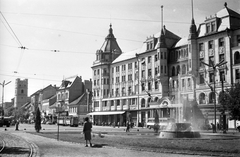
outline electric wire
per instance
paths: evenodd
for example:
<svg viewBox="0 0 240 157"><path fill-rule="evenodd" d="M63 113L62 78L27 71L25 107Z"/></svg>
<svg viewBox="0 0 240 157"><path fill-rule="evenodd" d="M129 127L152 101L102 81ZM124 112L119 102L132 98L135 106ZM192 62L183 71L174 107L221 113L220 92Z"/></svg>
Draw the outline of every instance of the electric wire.
<svg viewBox="0 0 240 157"><path fill-rule="evenodd" d="M28 13L16 13L10 12L6 12L4 13L13 14L18 14L18 15L20 14L34 16L48 16L57 17L74 18L79 18L92 19L96 19L109 20L109 18L105 17L98 17L84 16L68 15L60 15L44 14ZM153 22L157 23L161 22L159 20L155 20L141 19L136 19L120 18L113 18L111 17L112 20L126 21L143 22ZM164 23L169 23L186 24L190 24L190 20L189 22L173 21L164 21Z"/></svg>
<svg viewBox="0 0 240 157"><path fill-rule="evenodd" d="M6 29L12 37L16 42L18 44L19 44L17 40L7 27L6 25L2 20L1 18L1 21Z"/></svg>
<svg viewBox="0 0 240 157"><path fill-rule="evenodd" d="M19 39L13 30L8 22L0 10L0 13L7 24L14 36L17 40L20 46L22 47L23 46Z"/></svg>

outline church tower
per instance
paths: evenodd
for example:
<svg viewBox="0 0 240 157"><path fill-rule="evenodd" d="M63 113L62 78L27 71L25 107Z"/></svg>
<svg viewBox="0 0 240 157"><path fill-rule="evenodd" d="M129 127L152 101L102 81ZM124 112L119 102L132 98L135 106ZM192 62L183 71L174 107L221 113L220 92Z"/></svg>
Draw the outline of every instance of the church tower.
<svg viewBox="0 0 240 157"><path fill-rule="evenodd" d="M19 108L23 105L28 101L28 79L21 80L18 78L17 80L16 78L15 87L15 95L14 106L15 108Z"/></svg>

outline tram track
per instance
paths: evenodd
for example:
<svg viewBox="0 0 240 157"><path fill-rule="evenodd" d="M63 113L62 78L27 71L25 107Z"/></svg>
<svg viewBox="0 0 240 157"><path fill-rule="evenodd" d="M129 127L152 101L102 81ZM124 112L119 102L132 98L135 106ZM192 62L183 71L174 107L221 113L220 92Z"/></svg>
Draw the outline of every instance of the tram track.
<svg viewBox="0 0 240 157"><path fill-rule="evenodd" d="M0 155L3 150L4 150L6 143L3 139L4 138L1 138L1 142L0 153Z"/></svg>
<svg viewBox="0 0 240 157"><path fill-rule="evenodd" d="M2 145L1 143L0 152L0 156L9 157L15 156L18 157L35 157L39 156L38 148L35 144L20 137L16 135L3 133L2 135L1 133L1 138L0 138Z"/></svg>

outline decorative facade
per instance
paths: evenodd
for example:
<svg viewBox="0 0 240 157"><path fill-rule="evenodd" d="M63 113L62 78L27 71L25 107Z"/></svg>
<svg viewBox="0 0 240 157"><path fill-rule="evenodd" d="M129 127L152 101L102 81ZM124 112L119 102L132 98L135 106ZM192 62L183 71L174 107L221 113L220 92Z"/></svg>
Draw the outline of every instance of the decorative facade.
<svg viewBox="0 0 240 157"><path fill-rule="evenodd" d="M109 33L101 49L96 51L96 59L93 64L92 68L93 74L93 99L92 110L93 120L95 124L107 124L120 123L120 125L124 125L128 119L129 113L131 116L131 121L137 125L146 123L149 118L153 118L156 110L158 113L159 117L165 117L174 118L179 122L184 121L184 101L196 100L204 118L210 122L214 121L214 103L215 97L212 88L215 83L217 108L219 107L218 100L218 96L222 89L222 84L226 88L240 81L240 14L232 10L225 4L224 8L212 16L207 17L197 28L193 17L192 19L188 38L182 38L168 30L163 26L161 31L146 40L141 48L134 51L123 53L117 43L116 39L113 34L112 26L110 25ZM225 63L215 69L206 65L218 65L218 63ZM220 113L217 109L216 116L218 123L219 121Z"/></svg>

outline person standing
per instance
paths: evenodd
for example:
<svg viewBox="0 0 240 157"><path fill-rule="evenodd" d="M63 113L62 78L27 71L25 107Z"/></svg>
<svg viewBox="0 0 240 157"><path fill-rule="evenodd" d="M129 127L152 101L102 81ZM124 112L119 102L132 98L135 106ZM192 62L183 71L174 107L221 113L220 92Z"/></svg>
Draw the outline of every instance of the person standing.
<svg viewBox="0 0 240 157"><path fill-rule="evenodd" d="M129 122L127 120L126 124L127 128L126 126L126 132L129 132L130 126Z"/></svg>
<svg viewBox="0 0 240 157"><path fill-rule="evenodd" d="M19 126L19 120L17 120L15 126L16 126L15 130L18 131L19 129L18 130Z"/></svg>
<svg viewBox="0 0 240 157"><path fill-rule="evenodd" d="M90 147L92 147L91 138L92 124L93 123L89 122L89 117L87 117L86 116L85 121L83 125L83 129L84 137L86 142L86 146L84 147L88 147L88 140L90 144Z"/></svg>

